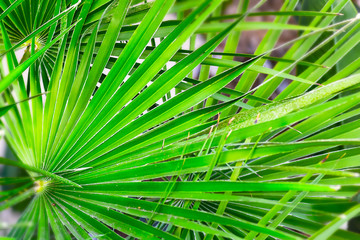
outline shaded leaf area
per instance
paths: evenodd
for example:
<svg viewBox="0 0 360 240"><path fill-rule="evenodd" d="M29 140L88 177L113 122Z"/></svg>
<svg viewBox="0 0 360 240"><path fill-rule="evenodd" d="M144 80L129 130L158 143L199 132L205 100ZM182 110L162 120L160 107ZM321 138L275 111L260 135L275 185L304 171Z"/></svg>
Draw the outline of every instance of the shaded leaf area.
<svg viewBox="0 0 360 240"><path fill-rule="evenodd" d="M0 157L0 164L25 169L29 176L20 178L13 176L0 178L0 185L5 186L0 193L1 211L22 203L28 204L17 223L3 228L9 239L266 239L359 239L360 235L339 227L359 214L358 194L360 145L359 110L360 61L352 54L359 45L359 19L355 17L352 2L345 0L318 1L313 7L309 1L284 1L279 11L264 11L260 8L266 1L239 1L235 13L225 14L227 2L220 0L193 1L189 0L120 1L98 0L41 0L2 0L0 4L0 50L1 130L17 161ZM260 29L266 32L253 54L237 53L237 47L243 33ZM280 36L290 30L298 36L289 42L281 43ZM252 17L271 16L271 21L251 21ZM282 57L272 56L273 52L280 49L286 53ZM17 58L19 51L23 52L22 59ZM236 84L233 90L228 84Z"/></svg>

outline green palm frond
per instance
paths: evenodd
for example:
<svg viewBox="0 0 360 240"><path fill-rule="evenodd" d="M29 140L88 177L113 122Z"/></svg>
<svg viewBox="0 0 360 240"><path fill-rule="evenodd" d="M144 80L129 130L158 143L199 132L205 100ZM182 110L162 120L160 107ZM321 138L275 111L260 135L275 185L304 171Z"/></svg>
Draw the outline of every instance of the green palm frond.
<svg viewBox="0 0 360 240"><path fill-rule="evenodd" d="M215 0L156 0L150 1L132 0L0 0L0 55L1 129L7 144L18 160L0 159L0 164L26 170L28 177L7 176L0 179L1 211L21 203L27 204L17 223L2 232L10 239L291 239L358 239L360 234L339 228L360 213L358 200L360 143L359 113L360 60L354 52L358 47L360 36L358 14L352 2L347 0L313 1L284 0L280 11L264 11L262 7L267 1L240 1L234 14L223 14L231 1ZM267 31L253 53L237 53L237 47L243 33L260 29ZM285 31L293 31L298 36L284 44L279 41ZM273 21L251 21L251 17L272 16ZM272 55L278 50L285 52L283 56Z"/></svg>

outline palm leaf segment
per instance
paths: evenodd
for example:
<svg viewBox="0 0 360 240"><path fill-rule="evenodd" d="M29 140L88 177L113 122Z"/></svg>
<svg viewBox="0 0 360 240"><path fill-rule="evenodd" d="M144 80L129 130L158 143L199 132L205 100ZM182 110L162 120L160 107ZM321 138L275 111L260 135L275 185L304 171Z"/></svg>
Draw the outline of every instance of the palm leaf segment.
<svg viewBox="0 0 360 240"><path fill-rule="evenodd" d="M357 48L359 36L357 17L339 22L337 15L344 9L349 9L348 1L325 1L319 11L294 11L298 1L285 1L281 10L273 13L255 11L264 1L251 10L245 2L240 1L238 15L221 16L221 10L225 5L222 0L186 1L107 1L101 0L65 1L2 0L0 53L7 70L1 67L2 122L5 138L20 162L0 158L0 163L23 168L28 171L30 178L2 178L1 185L14 185L10 190L2 192L2 210L30 198L30 202L16 225L7 234L13 239L90 239L121 239L125 237L145 239L264 239L268 237L283 239L301 239L311 235L315 239L358 239L358 235L338 228L345 221L359 213L359 204L349 201L357 192L358 179L359 136L357 104L360 98L356 87L360 80L358 58L346 66L341 66L345 54ZM250 55L234 54L240 35L249 25L254 29L268 29L254 56L242 63L232 60L236 56ZM283 58L268 57L284 29L303 30L299 38L287 44L289 48ZM273 23L247 22L248 15L276 15ZM312 18L307 26L287 24L291 15ZM285 78L293 81L272 101L270 97ZM197 34L206 34L207 41L196 49L194 45ZM263 83L251 89L259 73L268 75ZM234 91L225 86L243 73ZM201 65L199 80L192 78L192 70ZM218 45L226 41L225 52L213 52ZM262 67L267 59L275 62L273 69ZM15 57L17 49L26 49L20 61ZM177 13L178 20L164 20L169 13ZM211 67L219 67L215 75L209 77ZM181 49L190 38L190 50ZM292 69L298 69L299 74L291 76ZM235 19L231 24L222 21L229 18ZM221 59L211 56L220 55Z"/></svg>

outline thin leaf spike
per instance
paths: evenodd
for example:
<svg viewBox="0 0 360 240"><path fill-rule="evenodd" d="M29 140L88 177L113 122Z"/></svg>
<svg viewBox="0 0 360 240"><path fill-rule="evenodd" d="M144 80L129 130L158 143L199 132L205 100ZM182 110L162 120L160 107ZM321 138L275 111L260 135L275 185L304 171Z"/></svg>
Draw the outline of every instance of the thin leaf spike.
<svg viewBox="0 0 360 240"><path fill-rule="evenodd" d="M356 85L360 83L360 74L356 74L349 77L343 79L318 88L301 96L288 100L284 100L280 102L275 103L260 107L255 110L250 110L245 113L242 113L235 115L234 123L231 127L231 129L238 129L247 126L251 125L256 119L258 114L260 113L261 117L258 122L259 123L265 122L285 115L289 113L300 109L315 103L327 97L329 97L343 90ZM227 126L227 122L222 122L218 127L223 129Z"/></svg>

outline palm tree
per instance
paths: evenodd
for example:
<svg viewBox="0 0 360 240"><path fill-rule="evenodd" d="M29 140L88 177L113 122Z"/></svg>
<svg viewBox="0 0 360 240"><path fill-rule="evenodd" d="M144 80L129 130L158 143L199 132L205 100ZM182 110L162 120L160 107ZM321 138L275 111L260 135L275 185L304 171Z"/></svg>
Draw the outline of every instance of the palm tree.
<svg viewBox="0 0 360 240"><path fill-rule="evenodd" d="M359 239L360 235L340 228L346 222L360 213L358 194L360 142L358 121L359 107L360 61L358 57L360 25L354 4L347 0L311 1L285 0L279 12L265 12L258 10L266 1L239 1L236 15L223 14L228 2L221 0L150 0L0 0L1 56L1 112L4 138L18 161L0 158L0 163L25 169L28 177L2 177L0 183L12 187L1 192L0 211L25 201L27 205L18 222L5 232L10 239L284 239ZM241 33L262 28L267 32L253 54L236 53ZM283 44L277 44L283 31L298 32L298 37ZM273 22L249 21L252 16L274 16ZM287 52L281 57L274 57L271 53L279 49ZM296 19L299 24L289 23L289 19ZM198 46L202 36L207 40ZM229 83L236 83L234 88L227 87Z"/></svg>

